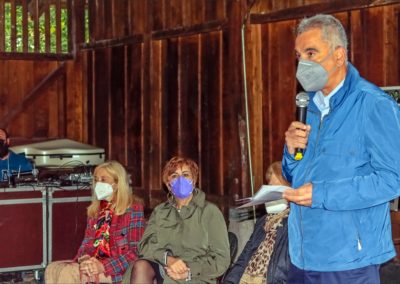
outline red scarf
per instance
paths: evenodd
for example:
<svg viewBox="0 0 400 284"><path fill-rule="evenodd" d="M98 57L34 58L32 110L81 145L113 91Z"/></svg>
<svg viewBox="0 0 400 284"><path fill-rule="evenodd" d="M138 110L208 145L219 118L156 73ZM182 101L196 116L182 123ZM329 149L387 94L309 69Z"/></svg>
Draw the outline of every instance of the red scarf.
<svg viewBox="0 0 400 284"><path fill-rule="evenodd" d="M112 217L114 212L111 208L112 203L107 201L101 201L100 206L100 210L97 222L95 226L96 230L95 235L95 240L93 244L95 251L94 255L97 259L101 259L105 258L110 257L111 253L110 252L110 230Z"/></svg>

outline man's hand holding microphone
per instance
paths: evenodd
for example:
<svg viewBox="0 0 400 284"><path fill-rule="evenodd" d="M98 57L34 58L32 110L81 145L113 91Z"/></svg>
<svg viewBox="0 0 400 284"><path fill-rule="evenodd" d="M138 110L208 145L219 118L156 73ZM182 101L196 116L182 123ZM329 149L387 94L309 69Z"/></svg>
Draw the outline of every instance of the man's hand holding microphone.
<svg viewBox="0 0 400 284"><path fill-rule="evenodd" d="M304 149L306 148L310 131L311 131L311 126L306 124L306 119L307 109L309 98L307 94L301 91L296 97L296 117L297 121L293 121L290 125L288 129L285 133L285 140L287 149L289 153L293 155L296 160L301 160L303 157ZM312 183L307 183L296 189L288 189L283 192L283 197L289 201L289 202L293 202L299 205L307 206L311 206L312 202Z"/></svg>

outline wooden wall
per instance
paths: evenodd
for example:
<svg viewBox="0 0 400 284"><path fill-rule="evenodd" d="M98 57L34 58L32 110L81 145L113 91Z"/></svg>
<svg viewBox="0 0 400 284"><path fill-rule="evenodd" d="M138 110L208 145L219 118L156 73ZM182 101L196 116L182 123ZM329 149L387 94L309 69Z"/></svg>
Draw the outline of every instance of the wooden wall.
<svg viewBox="0 0 400 284"><path fill-rule="evenodd" d="M364 77L379 85L400 85L399 22L399 1L296 0L292 1L268 0L249 1L243 0L99 0L87 2L90 17L88 42L84 42L83 20L85 0L72 0L74 59L64 61L12 60L0 55L0 116L19 142L33 141L65 137L106 148L107 158L120 160L132 175L134 189L151 208L166 197L159 173L166 160L177 154L187 155L198 161L200 168L200 185L225 213L234 204L233 198L251 195L246 128L245 82L248 94L252 169L255 189L262 185L267 167L272 161L281 159L285 131L294 117L295 109L294 98L299 89L295 80L294 29L300 18L317 13L332 13L342 20L348 32L350 42L349 57ZM241 34L244 22L246 78L244 82ZM43 79L55 74L39 91L33 92Z"/></svg>
<svg viewBox="0 0 400 284"><path fill-rule="evenodd" d="M131 30L134 34L97 34L92 42L82 46L87 58L88 93L89 143L105 147L110 158L118 159L126 165L131 173L135 191L153 207L166 197L161 180L161 170L166 161L174 155L190 156L200 164L200 187L207 192L210 199L220 204L221 208L227 212L230 193L243 187L240 182L245 181L246 170L241 167L246 161L246 149L240 146L239 124L243 122L243 112L240 59L240 37L229 32L234 28L240 27L241 1L156 1L152 3L148 1L135 1L126 7L131 12L133 3L140 10L143 24L137 29L126 26L123 30ZM108 8L90 7L94 17L92 30L100 30L98 20ZM102 37L119 37L119 40L110 41ZM120 3L114 1L114 9L119 10Z"/></svg>

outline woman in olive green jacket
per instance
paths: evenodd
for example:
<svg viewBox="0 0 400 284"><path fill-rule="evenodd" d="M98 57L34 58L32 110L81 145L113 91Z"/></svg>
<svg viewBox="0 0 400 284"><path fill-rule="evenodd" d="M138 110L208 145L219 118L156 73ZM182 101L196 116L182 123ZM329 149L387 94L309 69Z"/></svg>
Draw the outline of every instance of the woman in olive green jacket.
<svg viewBox="0 0 400 284"><path fill-rule="evenodd" d="M145 283L184 283L190 281L194 283L216 283L216 278L223 274L230 264L229 245L226 223L220 210L213 204L205 200L205 194L199 189L194 187L198 176L198 167L196 163L189 159L174 156L166 165L163 170L163 180L169 191L167 201L159 205L154 209L139 246L139 254L141 258L134 263L127 276L131 273L130 284Z"/></svg>

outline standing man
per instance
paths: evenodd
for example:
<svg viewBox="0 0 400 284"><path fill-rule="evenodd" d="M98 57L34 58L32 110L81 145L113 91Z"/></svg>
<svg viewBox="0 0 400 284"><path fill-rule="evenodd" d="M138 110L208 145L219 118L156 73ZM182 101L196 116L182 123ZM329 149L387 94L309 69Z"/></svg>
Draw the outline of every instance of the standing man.
<svg viewBox="0 0 400 284"><path fill-rule="evenodd" d="M289 218L289 249L291 261L287 283L352 283L375 284L380 283L379 266L396 255L392 241L389 201L400 195L400 113L397 104L379 88L361 77L353 65L347 61L347 37L342 24L331 15L318 15L302 20L298 26L295 47L298 59L297 79L310 96L306 124L296 121L292 122L285 134L286 143L283 158L283 174L292 184L293 189L284 192L284 197L291 202L291 212ZM304 149L304 158L298 161L294 159L295 148Z"/></svg>
<svg viewBox="0 0 400 284"><path fill-rule="evenodd" d="M24 155L14 153L13 151L9 150L10 141L8 133L5 129L0 128L0 177L1 177L0 181L8 181L12 174L17 174L19 173L32 171L32 165L29 161Z"/></svg>

